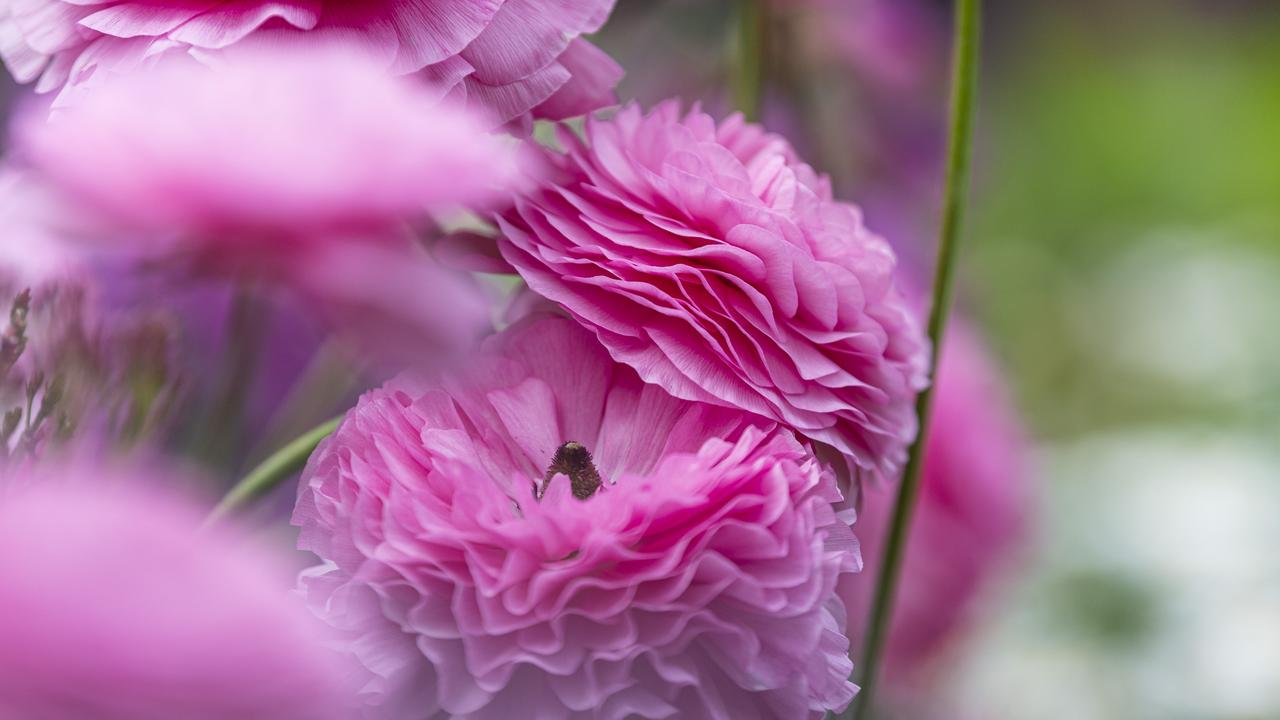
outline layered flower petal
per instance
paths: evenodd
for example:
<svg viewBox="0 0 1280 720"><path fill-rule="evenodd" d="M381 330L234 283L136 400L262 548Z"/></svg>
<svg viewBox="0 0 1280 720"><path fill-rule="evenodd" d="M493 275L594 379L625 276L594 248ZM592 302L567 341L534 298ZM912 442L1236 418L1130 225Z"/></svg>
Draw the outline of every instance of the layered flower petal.
<svg viewBox="0 0 1280 720"><path fill-rule="evenodd" d="M340 39L360 46L384 60L387 68L399 73L421 73L434 79L451 74L459 87L465 79L470 100L504 122L542 116L538 106L559 91L584 100L575 107L588 112L613 103L612 95L599 85L610 76L609 91L620 74L582 66L579 53L571 52L582 34L597 31L611 12L614 0L283 0L14 0L0 10L0 56L20 83L40 79L39 90L74 89L100 81L102 75L129 69L138 59L177 52L204 58L241 44L288 42L302 44Z"/></svg>
<svg viewBox="0 0 1280 720"><path fill-rule="evenodd" d="M303 576L303 586L315 610L347 638L341 646L360 662L367 715L388 718L731 718L818 717L852 699L842 607L832 593L839 576L858 567L856 541L832 508L839 499L832 476L783 427L735 410L675 399L611 360L590 334L569 319L535 315L490 340L468 370L433 383L401 379L365 396L313 457L304 475L294 520L302 529L300 544L326 562ZM583 465L591 466L599 479L580 495ZM590 455L562 461L573 446Z"/></svg>
<svg viewBox="0 0 1280 720"><path fill-rule="evenodd" d="M782 422L813 440L833 446L860 469L894 475L917 428L911 402L924 380L925 340L894 285L895 257L886 243L865 228L857 208L834 200L827 180L799 161L786 141L734 116L718 124L697 108L683 115L677 103L668 101L647 114L631 105L611 120L588 120L584 139L566 131L559 136L567 151L545 153L553 172L546 183L499 217L502 253L534 291L557 303L594 332L613 357L678 397L743 409Z"/></svg>

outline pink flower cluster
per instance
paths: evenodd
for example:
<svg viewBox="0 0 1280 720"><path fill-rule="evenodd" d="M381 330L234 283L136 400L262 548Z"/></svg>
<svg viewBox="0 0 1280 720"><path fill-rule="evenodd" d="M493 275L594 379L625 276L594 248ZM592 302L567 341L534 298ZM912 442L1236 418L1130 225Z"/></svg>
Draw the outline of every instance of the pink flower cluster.
<svg viewBox="0 0 1280 720"><path fill-rule="evenodd" d="M184 406L176 383L126 382L129 401L172 402L171 446L200 446L207 466L234 468L259 454L244 439L272 438L327 397L369 387L303 469L292 516L312 567L297 581L311 611L301 618L279 590L295 573L256 562L226 527L197 531L201 513L103 470L109 488L85 489L86 467L32 461L0 481L0 717L34 718L347 718L815 718L848 707L858 689L850 679L866 584L850 506L864 476L893 483L918 429L912 403L926 382L927 340L899 290L894 252L784 139L735 115L723 120L673 101L554 126L558 149L532 123L589 114L611 104L621 69L582 37L605 24L614 0L9 0L0 7L0 55L16 78L58 98L23 109L0 180L0 216L18 219L18 242L0 240L0 259L18 278L64 271L132 304L170 306L194 335L212 307L192 307L163 289L201 283L189 297L237 298L216 338L163 337L207 350L194 369L197 401ZM931 560L941 557L986 506L968 488L1003 496L1017 474L1000 455L939 435L927 485ZM5 443L34 411L48 436L69 427L43 408L66 387L15 364L25 346L26 306L18 301L0 338L0 399L25 404L26 415L0 417ZM310 358L295 385L274 388L266 410L248 396L282 344ZM1000 423L967 413L985 397L955 379L957 398L943 394L939 419L953 431ZM333 369L329 335L401 372L384 383L362 362ZM935 594L968 592L981 568L946 564ZM910 646L931 646L956 616L930 608ZM492 272L522 284L505 314L494 300ZM313 445L300 441L263 466L280 476ZM271 334L297 316L321 331ZM994 530L977 543L1006 543Z"/></svg>

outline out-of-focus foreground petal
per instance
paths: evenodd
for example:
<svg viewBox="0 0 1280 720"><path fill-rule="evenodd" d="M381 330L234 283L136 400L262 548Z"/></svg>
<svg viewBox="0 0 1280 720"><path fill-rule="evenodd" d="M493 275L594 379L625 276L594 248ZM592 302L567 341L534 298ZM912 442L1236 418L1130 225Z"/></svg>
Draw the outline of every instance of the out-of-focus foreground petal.
<svg viewBox="0 0 1280 720"><path fill-rule="evenodd" d="M295 242L338 229L377 227L434 210L489 200L506 190L516 177L515 149L505 139L485 133L485 120L439 97L439 89L387 75L374 59L347 47L334 45L292 50L263 48L239 54L208 67L189 59L172 59L116 80L48 119L29 112L14 133L28 160L70 193L136 232L134 242L182 242L227 252L266 252L270 243Z"/></svg>
<svg viewBox="0 0 1280 720"><path fill-rule="evenodd" d="M69 465L32 470L0 480L0 658L0 717L30 720L159 720L163 718L191 720L328 720L344 716L340 679L330 657L318 647L315 629L288 590L288 570L225 529L200 532L201 511L173 494L170 476L162 478L169 487L139 483L137 478L155 471Z"/></svg>

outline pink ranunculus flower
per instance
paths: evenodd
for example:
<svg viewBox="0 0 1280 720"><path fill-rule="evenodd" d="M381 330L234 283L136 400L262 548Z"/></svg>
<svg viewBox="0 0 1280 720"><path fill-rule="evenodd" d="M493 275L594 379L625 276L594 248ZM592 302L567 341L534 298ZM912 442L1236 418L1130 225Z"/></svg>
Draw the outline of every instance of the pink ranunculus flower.
<svg viewBox="0 0 1280 720"><path fill-rule="evenodd" d="M914 694L941 669L937 662L974 618L978 602L1010 566L1022 541L1032 495L1028 475L1028 449L1023 431L993 362L973 330L960 323L949 329L940 366L932 426L926 454L921 491L913 522L887 648L885 680L892 689ZM894 488L871 488L866 492L858 526L867 559L867 572L842 581L840 591L848 604L851 636L861 638L895 498Z"/></svg>
<svg viewBox="0 0 1280 720"><path fill-rule="evenodd" d="M365 396L312 458L304 474L294 521L302 527L300 544L327 562L304 575L303 586L316 610L347 638L346 647L366 668L360 679L370 716L406 720L430 718L815 718L853 698L843 608L832 594L838 576L859 566L856 541L832 508L839 495L832 476L783 426L739 411L674 398L610 359L588 331L566 318L533 315L489 340L467 371L430 385L401 379Z"/></svg>
<svg viewBox="0 0 1280 720"><path fill-rule="evenodd" d="M226 529L200 532L201 510L173 494L172 476L163 477L164 485L137 485L137 475L155 472L84 464L30 469L0 479L0 717L29 720L135 720L167 718L190 720L329 720L344 717L343 672L322 649L320 627L290 591L288 566L265 558L263 548L252 547Z"/></svg>
<svg viewBox="0 0 1280 720"><path fill-rule="evenodd" d="M666 102L646 115L632 104L610 120L588 120L583 140L566 131L559 135L567 153L546 152L552 171L546 184L521 198L500 217L502 253L534 291L556 302L596 334L614 358L678 397L743 409L782 422L810 439L834 446L861 469L894 475L917 428L911 402L924 381L925 341L894 284L895 257L887 244L864 227L858 209L833 199L828 180L798 160L788 142L735 115L719 124L696 108L683 116L677 102Z"/></svg>
<svg viewBox="0 0 1280 720"><path fill-rule="evenodd" d="M613 104L613 89L622 73L616 62L578 36L599 29L612 10L613 0L269 0L7 0L0 8L0 55L18 82L37 81L37 91L72 90L109 76L131 72L162 55L185 54L205 60L255 44L285 44L295 47L336 38L356 43L378 57L384 70L421 76L477 107L484 107L500 122L538 117L559 119Z"/></svg>
<svg viewBox="0 0 1280 720"><path fill-rule="evenodd" d="M170 268L284 284L304 294L318 309L363 332L376 328L379 335L424 340L408 348L468 346L489 320L485 300L470 283L436 265L417 244L410 227L431 212L490 202L505 195L521 177L515 143L487 132L484 121L421 82L386 75L372 58L345 45L288 50L263 48L226 58L211 68L176 57L114 82L48 119L29 115L16 126L22 160L73 204L98 218L96 230L78 232L81 247L100 253L126 254Z"/></svg>

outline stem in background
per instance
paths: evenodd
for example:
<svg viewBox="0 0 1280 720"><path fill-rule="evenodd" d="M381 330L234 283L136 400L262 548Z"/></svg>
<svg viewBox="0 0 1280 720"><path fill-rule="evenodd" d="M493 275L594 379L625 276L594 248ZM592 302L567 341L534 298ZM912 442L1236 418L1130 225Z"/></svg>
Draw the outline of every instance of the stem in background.
<svg viewBox="0 0 1280 720"><path fill-rule="evenodd" d="M738 0L736 11L736 34L731 75L731 88L735 107L743 113L748 121L755 121L759 119L763 88L768 26L764 4L770 0Z"/></svg>
<svg viewBox="0 0 1280 720"><path fill-rule="evenodd" d="M327 339L315 352L305 368L274 411L266 425L246 456L255 466L281 445L307 430L342 404L343 400L356 390L358 384L346 354L335 339Z"/></svg>
<svg viewBox="0 0 1280 720"><path fill-rule="evenodd" d="M928 326L931 354L929 386L919 394L915 406L920 429L910 448L880 566L861 665L861 691L847 717L868 720L874 711L874 694L883 657L895 595L905 552L908 531L919 490L938 364L951 302L957 241L961 229L967 192L972 145L972 126L978 63L980 31L980 0L957 0L955 6L949 136L945 196Z"/></svg>
<svg viewBox="0 0 1280 720"><path fill-rule="evenodd" d="M213 524L228 514L241 508L270 491L286 479L303 468L311 454L322 440L334 432L342 419L340 415L314 428L277 451L252 470L228 492L212 511L206 520L206 525Z"/></svg>
<svg viewBox="0 0 1280 720"><path fill-rule="evenodd" d="M244 418L244 412L266 340L267 320L270 310L265 300L260 294L261 288L254 280L246 278L235 289L228 320L228 338L227 349L215 388L214 403L203 426L208 434L197 438L198 455L213 467L230 469L232 458L239 442Z"/></svg>

